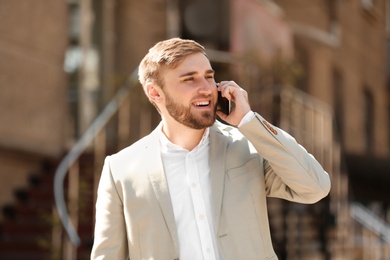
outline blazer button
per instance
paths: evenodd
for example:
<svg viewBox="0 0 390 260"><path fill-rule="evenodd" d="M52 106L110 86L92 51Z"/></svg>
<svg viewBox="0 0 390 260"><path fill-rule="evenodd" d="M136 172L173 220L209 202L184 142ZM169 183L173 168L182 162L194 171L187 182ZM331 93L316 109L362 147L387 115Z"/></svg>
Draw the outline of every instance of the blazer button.
<svg viewBox="0 0 390 260"><path fill-rule="evenodd" d="M265 126L275 135L277 135L278 132L266 121L264 120L262 121Z"/></svg>

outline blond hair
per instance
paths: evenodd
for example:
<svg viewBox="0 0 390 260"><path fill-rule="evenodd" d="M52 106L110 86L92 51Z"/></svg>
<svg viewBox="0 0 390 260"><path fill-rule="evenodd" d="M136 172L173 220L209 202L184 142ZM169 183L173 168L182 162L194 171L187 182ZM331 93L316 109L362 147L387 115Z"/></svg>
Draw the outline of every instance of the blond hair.
<svg viewBox="0 0 390 260"><path fill-rule="evenodd" d="M206 57L205 48L201 45L193 40L189 40L178 38L172 38L167 40L161 41L153 46L142 60L139 66L138 77L140 82L145 90L146 85L149 83L153 83L159 85L161 88L164 85L163 78L161 74L162 69L165 68L174 69L183 59L189 55L196 53L203 53Z"/></svg>

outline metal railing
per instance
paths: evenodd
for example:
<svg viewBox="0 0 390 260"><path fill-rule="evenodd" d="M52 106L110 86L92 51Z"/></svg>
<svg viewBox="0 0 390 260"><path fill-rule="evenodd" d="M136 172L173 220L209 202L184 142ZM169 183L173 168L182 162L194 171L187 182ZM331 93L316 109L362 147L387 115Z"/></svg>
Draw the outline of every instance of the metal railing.
<svg viewBox="0 0 390 260"><path fill-rule="evenodd" d="M320 162L329 173L332 181L332 188L329 197L329 210L335 217L335 227L333 233L333 240L328 238L330 240L328 249L332 258L343 259L356 259L364 254L366 259L387 259L390 255L390 225L381 216L359 203L350 201L347 174L343 174L341 149L334 128L334 116L330 106L301 91L294 89L288 89L281 92L281 118L280 122L281 128L293 135L297 140L301 144L311 152Z"/></svg>
<svg viewBox="0 0 390 260"><path fill-rule="evenodd" d="M99 132L104 128L126 98L132 87L138 83L137 73L139 69L135 69L131 74L126 82L116 93L114 97L105 107L97 118L93 122L77 142L62 160L56 170L54 177L54 193L57 210L65 230L73 244L77 246L81 243L80 237L76 231L74 226L71 221L69 215L66 205L64 194L64 182L66 175L71 167L92 142Z"/></svg>
<svg viewBox="0 0 390 260"><path fill-rule="evenodd" d="M350 204L350 213L353 218L364 226L372 231L380 237L387 243L390 244L390 225L386 223L383 219L378 216L373 212L369 209L365 207L362 204L355 202Z"/></svg>
<svg viewBox="0 0 390 260"><path fill-rule="evenodd" d="M327 249L332 256L336 257L344 254L348 247L346 238L342 236L344 228L341 223L345 223L348 215L343 210L343 206L337 206L343 203L347 203L347 192L342 193L340 188L343 182L341 179L340 152L338 141L335 137L334 118L332 108L327 104L304 92L293 88L286 88L280 92L280 107L281 111L280 120L280 127L289 133L315 157L329 174L332 181L332 187L329 196L329 204L323 206L328 208L327 210L339 220L336 225L333 240L338 244L338 248L332 248L329 244ZM305 250L304 245L296 245L299 249ZM296 244L296 241L290 241L290 244Z"/></svg>
<svg viewBox="0 0 390 260"><path fill-rule="evenodd" d="M358 202L351 202L349 208L349 212L353 222L350 233L353 234L351 241L351 248L354 248L352 255L361 259L380 260L385 259L389 259L390 255L390 225L385 219L386 213L383 209L374 203L370 205L365 206ZM372 205L376 209L375 212L371 208Z"/></svg>

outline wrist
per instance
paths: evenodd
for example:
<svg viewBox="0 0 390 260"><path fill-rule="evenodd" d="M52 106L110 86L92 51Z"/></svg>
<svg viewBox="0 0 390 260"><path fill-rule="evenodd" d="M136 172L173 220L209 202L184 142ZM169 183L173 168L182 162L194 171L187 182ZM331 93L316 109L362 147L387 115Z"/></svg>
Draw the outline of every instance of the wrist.
<svg viewBox="0 0 390 260"><path fill-rule="evenodd" d="M241 120L237 127L238 127L238 128L252 120L255 116L254 112L250 110L250 111L247 112Z"/></svg>

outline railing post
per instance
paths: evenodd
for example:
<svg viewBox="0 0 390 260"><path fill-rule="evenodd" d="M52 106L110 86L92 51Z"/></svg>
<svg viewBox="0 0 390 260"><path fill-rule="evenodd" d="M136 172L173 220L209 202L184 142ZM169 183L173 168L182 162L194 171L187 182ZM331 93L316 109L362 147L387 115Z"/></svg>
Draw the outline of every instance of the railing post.
<svg viewBox="0 0 390 260"><path fill-rule="evenodd" d="M62 239L63 231L58 213L55 206L53 206L52 213L52 219L53 217L52 226L52 232L51 237L52 241L51 254L51 259L60 259L61 254L62 250Z"/></svg>
<svg viewBox="0 0 390 260"><path fill-rule="evenodd" d="M77 230L78 224L78 213L79 209L78 205L79 197L79 164L77 160L69 169L68 190L69 219L73 223L75 230ZM63 260L77 260L77 248L71 242L67 237L64 241Z"/></svg>
<svg viewBox="0 0 390 260"><path fill-rule="evenodd" d="M131 111L130 98L126 98L118 109L118 149L121 149L127 146L129 141L130 133Z"/></svg>
<svg viewBox="0 0 390 260"><path fill-rule="evenodd" d="M101 174L102 168L104 163L104 159L106 155L106 147L107 143L106 138L106 130L104 127L97 135L94 141L94 170L93 183L94 181L93 190L93 198L94 206L96 203L97 195L97 191ZM95 216L95 205L93 208L93 216ZM92 233L94 232L94 228L92 228ZM92 226L94 227L94 223Z"/></svg>

